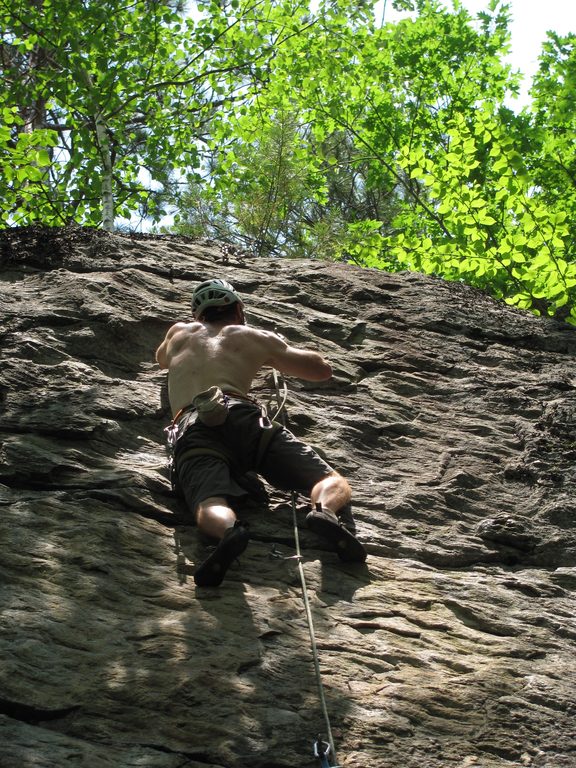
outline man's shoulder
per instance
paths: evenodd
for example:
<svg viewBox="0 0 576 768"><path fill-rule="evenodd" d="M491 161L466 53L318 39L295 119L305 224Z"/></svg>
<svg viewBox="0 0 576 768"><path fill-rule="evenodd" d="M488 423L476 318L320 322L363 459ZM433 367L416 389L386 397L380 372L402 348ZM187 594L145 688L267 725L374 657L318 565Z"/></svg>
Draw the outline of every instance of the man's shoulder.
<svg viewBox="0 0 576 768"><path fill-rule="evenodd" d="M199 328L203 327L201 322L194 321L179 321L173 324L169 329L166 335L170 336L180 331L192 331Z"/></svg>
<svg viewBox="0 0 576 768"><path fill-rule="evenodd" d="M281 341L280 337L276 333L246 325L230 325L225 328L226 333L258 342L266 344L275 344Z"/></svg>

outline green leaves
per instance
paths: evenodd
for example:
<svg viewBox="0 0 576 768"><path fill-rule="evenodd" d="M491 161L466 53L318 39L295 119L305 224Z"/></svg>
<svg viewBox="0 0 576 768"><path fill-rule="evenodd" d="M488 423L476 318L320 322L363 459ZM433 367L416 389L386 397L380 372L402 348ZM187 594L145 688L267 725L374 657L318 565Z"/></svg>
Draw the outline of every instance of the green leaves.
<svg viewBox="0 0 576 768"><path fill-rule="evenodd" d="M34 207L33 218L41 218L45 206L42 191L46 175L46 168L51 164L50 150L56 143L56 134L49 130L37 130L31 133L18 133L19 128L24 125L24 119L19 115L16 107L2 104L4 96L0 95L0 112L2 119L0 126L0 164L2 171L0 178L0 199L2 203L0 210L0 224L21 222L28 207Z"/></svg>
<svg viewBox="0 0 576 768"><path fill-rule="evenodd" d="M504 100L517 89L518 79L504 62L509 43L507 6L495 0L475 20L457 3L450 12L437 0L396 2L412 15L396 23L376 27L373 4L326 0L311 6L298 0L265 0L255 3L200 1L193 17L183 18L170 0L136 0L131 4L77 0L14 0L0 8L2 90L0 96L1 223L63 223L71 219L84 224L112 226L116 215L131 218L138 213L158 222L169 201L180 206L178 229L250 243L256 252L348 260L371 268L412 269L468 282L515 306L576 322L576 146L576 36L549 35L533 87L533 109L514 114ZM183 200L180 190L192 180Z"/></svg>
<svg viewBox="0 0 576 768"><path fill-rule="evenodd" d="M267 61L274 53L274 41L286 26L286 14L282 6L266 1L255 5L213 3L202 6L202 13L184 21L171 0L139 0L128 4L115 0L99 3L80 0L14 0L0 9L0 31L3 54L0 66L3 84L0 106L20 119L11 121L10 138L4 137L4 146L8 148L16 135L35 135L34 143L43 147L43 132L50 127L57 139L54 152L30 155L27 171L19 152L4 150L20 165L11 177L13 195L3 196L3 221L25 223L39 216L38 207L25 195L19 197L18 185L42 184L42 221L54 225L73 218L78 223L113 226L115 205L128 218L138 212L157 220L163 215L162 191L177 190L176 178L188 167L195 167L209 130L215 137L222 134L230 112L259 89L262 78L267 76Z"/></svg>
<svg viewBox="0 0 576 768"><path fill-rule="evenodd" d="M574 322L572 269L576 268L567 257L567 247L570 236L566 212L557 207L553 209L545 202L543 193L534 186L527 167L514 147L510 127L502 124L498 114L487 107L477 110L465 121L458 118L447 124L450 152L427 162L424 171L421 149L406 148L400 157L403 168L421 170L410 177L427 182L431 206L442 221L416 216L408 222L412 225L410 258L416 268L452 279L460 279L488 290L509 303L539 312L564 315L569 304L569 320ZM390 237L386 244L387 250L402 260L406 259L406 231L400 243L397 236ZM443 256L441 260L429 258L431 239L435 251Z"/></svg>

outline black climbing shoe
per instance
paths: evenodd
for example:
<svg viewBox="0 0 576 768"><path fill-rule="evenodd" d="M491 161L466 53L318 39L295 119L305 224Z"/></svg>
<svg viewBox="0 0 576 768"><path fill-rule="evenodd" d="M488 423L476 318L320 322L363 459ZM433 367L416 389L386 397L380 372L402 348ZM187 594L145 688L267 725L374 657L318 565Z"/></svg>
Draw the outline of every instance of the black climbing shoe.
<svg viewBox="0 0 576 768"><path fill-rule="evenodd" d="M354 536L356 536L356 524L352 512L352 506L349 501L345 506L338 510L337 514L338 522L350 532Z"/></svg>
<svg viewBox="0 0 576 768"><path fill-rule="evenodd" d="M222 539L211 554L199 565L194 574L195 585L202 587L215 587L220 585L231 563L246 549L249 539L249 533L245 525L237 521L234 526L226 531Z"/></svg>
<svg viewBox="0 0 576 768"><path fill-rule="evenodd" d="M310 530L332 543L340 559L346 562L365 562L367 554L363 546L347 528L339 522L335 515L321 507L318 503L315 509L308 514L306 518L307 525Z"/></svg>

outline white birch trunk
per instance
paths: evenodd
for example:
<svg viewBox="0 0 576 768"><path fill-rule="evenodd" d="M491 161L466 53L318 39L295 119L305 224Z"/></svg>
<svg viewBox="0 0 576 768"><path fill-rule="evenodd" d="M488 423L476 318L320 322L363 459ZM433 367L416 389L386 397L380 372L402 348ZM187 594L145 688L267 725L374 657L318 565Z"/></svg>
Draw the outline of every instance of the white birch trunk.
<svg viewBox="0 0 576 768"><path fill-rule="evenodd" d="M113 167L111 154L110 143L105 123L102 119L100 112L95 117L95 123L97 140L102 162L103 175L102 176L102 228L111 233L114 229L115 209L113 187Z"/></svg>

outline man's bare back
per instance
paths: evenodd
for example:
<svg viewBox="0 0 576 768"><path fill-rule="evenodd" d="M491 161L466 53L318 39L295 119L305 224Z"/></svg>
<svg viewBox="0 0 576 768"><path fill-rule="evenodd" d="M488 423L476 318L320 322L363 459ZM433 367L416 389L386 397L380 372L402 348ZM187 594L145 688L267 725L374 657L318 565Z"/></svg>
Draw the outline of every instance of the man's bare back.
<svg viewBox="0 0 576 768"><path fill-rule="evenodd" d="M322 381L331 377L332 370L329 364L316 352L291 347L276 334L233 323L210 323L202 322L178 323L171 327L155 356L161 368L169 370L169 398L173 415L192 403L195 396L213 386L219 386L224 392L236 392L243 395L247 394L257 373L262 367L271 366L285 374L311 381Z"/></svg>

